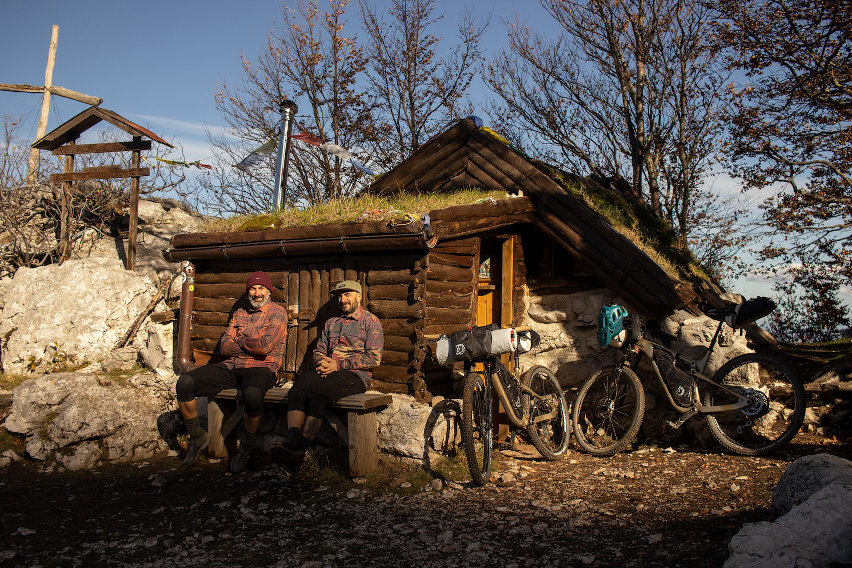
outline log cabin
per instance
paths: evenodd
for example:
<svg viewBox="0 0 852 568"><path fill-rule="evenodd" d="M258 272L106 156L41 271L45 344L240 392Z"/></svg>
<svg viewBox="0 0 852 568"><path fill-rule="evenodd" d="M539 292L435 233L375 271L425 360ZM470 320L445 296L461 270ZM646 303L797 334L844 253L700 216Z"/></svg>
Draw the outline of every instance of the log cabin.
<svg viewBox="0 0 852 568"><path fill-rule="evenodd" d="M623 181L582 178L526 157L472 117L460 121L422 146L406 160L374 181L365 191L382 196L402 192L423 194L473 188L504 191L507 197L419 212L403 221L368 221L256 230L175 235L164 255L168 261L191 261L196 269L189 346L200 363L214 352L232 311L244 300L246 275L255 270L266 270L274 282L273 300L288 308L291 318L283 375L291 379L307 361L325 320L337 309L329 300L329 286L348 278L362 283L364 306L380 318L386 336L382 364L375 369L371 389L414 395L419 401L453 393L453 369L439 367L430 356L427 336L495 322L506 327L523 321L525 288L533 281L540 287L550 283L571 289L607 288L645 316L660 319L681 308L697 314L703 304L719 305L721 288L684 262L665 263L650 247L623 234L613 216L602 213L594 201L616 211L622 224L653 223L655 218ZM673 241L674 236L658 218L652 230L654 242ZM672 256L684 253L671 245Z"/></svg>

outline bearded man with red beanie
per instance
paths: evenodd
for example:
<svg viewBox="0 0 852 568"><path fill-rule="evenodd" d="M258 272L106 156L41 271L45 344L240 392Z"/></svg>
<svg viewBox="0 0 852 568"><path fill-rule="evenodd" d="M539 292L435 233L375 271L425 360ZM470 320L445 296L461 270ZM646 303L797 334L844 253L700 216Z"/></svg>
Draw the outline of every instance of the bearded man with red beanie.
<svg viewBox="0 0 852 568"><path fill-rule="evenodd" d="M265 272L256 271L247 278L246 289L250 306L238 308L232 316L227 330L219 341L219 352L228 358L219 363L204 365L181 375L175 385L179 408L185 420L190 437L183 465L188 467L194 464L209 442L208 434L199 427L196 396L214 397L221 390L240 387L245 407L244 430L239 441L239 450L233 457L228 467L231 472L237 474L245 469L254 444L255 435L262 414L264 394L276 383L276 374L283 361L287 328L287 311L271 301L273 287L270 278Z"/></svg>

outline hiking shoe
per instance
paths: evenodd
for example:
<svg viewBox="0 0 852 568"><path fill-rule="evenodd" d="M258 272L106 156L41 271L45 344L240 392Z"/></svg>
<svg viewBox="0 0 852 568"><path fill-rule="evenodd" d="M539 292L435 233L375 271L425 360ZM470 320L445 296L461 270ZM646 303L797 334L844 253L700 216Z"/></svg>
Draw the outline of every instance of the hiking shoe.
<svg viewBox="0 0 852 568"><path fill-rule="evenodd" d="M232 457L229 467L229 471L233 474L238 474L245 470L250 457L250 453L239 451Z"/></svg>
<svg viewBox="0 0 852 568"><path fill-rule="evenodd" d="M190 467L196 463L202 451L208 447L209 441L209 436L206 432L202 431L202 436L194 438L190 437L184 458L181 464L185 467Z"/></svg>

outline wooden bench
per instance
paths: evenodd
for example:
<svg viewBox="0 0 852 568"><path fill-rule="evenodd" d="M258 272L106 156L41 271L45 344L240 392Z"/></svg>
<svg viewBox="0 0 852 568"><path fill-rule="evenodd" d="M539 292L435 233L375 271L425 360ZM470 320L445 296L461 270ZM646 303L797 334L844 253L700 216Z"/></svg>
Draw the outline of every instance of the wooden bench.
<svg viewBox="0 0 852 568"><path fill-rule="evenodd" d="M392 402L392 395L374 392L367 392L341 398L327 413L325 418L348 448L350 476L355 477L363 476L374 470L378 463L377 412ZM238 399L237 389L227 389L220 392L208 402L208 431L211 435L207 453L212 457L225 458L236 449L235 443L226 444L227 439L244 415L242 401ZM264 403L286 407L289 384L283 387L269 389L264 398ZM345 412L347 416L346 424L338 417L337 412Z"/></svg>

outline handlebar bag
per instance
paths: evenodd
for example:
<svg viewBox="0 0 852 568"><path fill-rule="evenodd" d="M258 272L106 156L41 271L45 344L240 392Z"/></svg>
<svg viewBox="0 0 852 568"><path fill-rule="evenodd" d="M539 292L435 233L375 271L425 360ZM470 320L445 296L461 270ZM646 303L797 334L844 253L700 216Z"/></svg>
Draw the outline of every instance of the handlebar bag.
<svg viewBox="0 0 852 568"><path fill-rule="evenodd" d="M450 342L452 347L451 356L455 361L468 361L485 358L491 355L491 331L500 328L497 324L488 324L490 325L473 327L467 330L455 332L450 335Z"/></svg>

